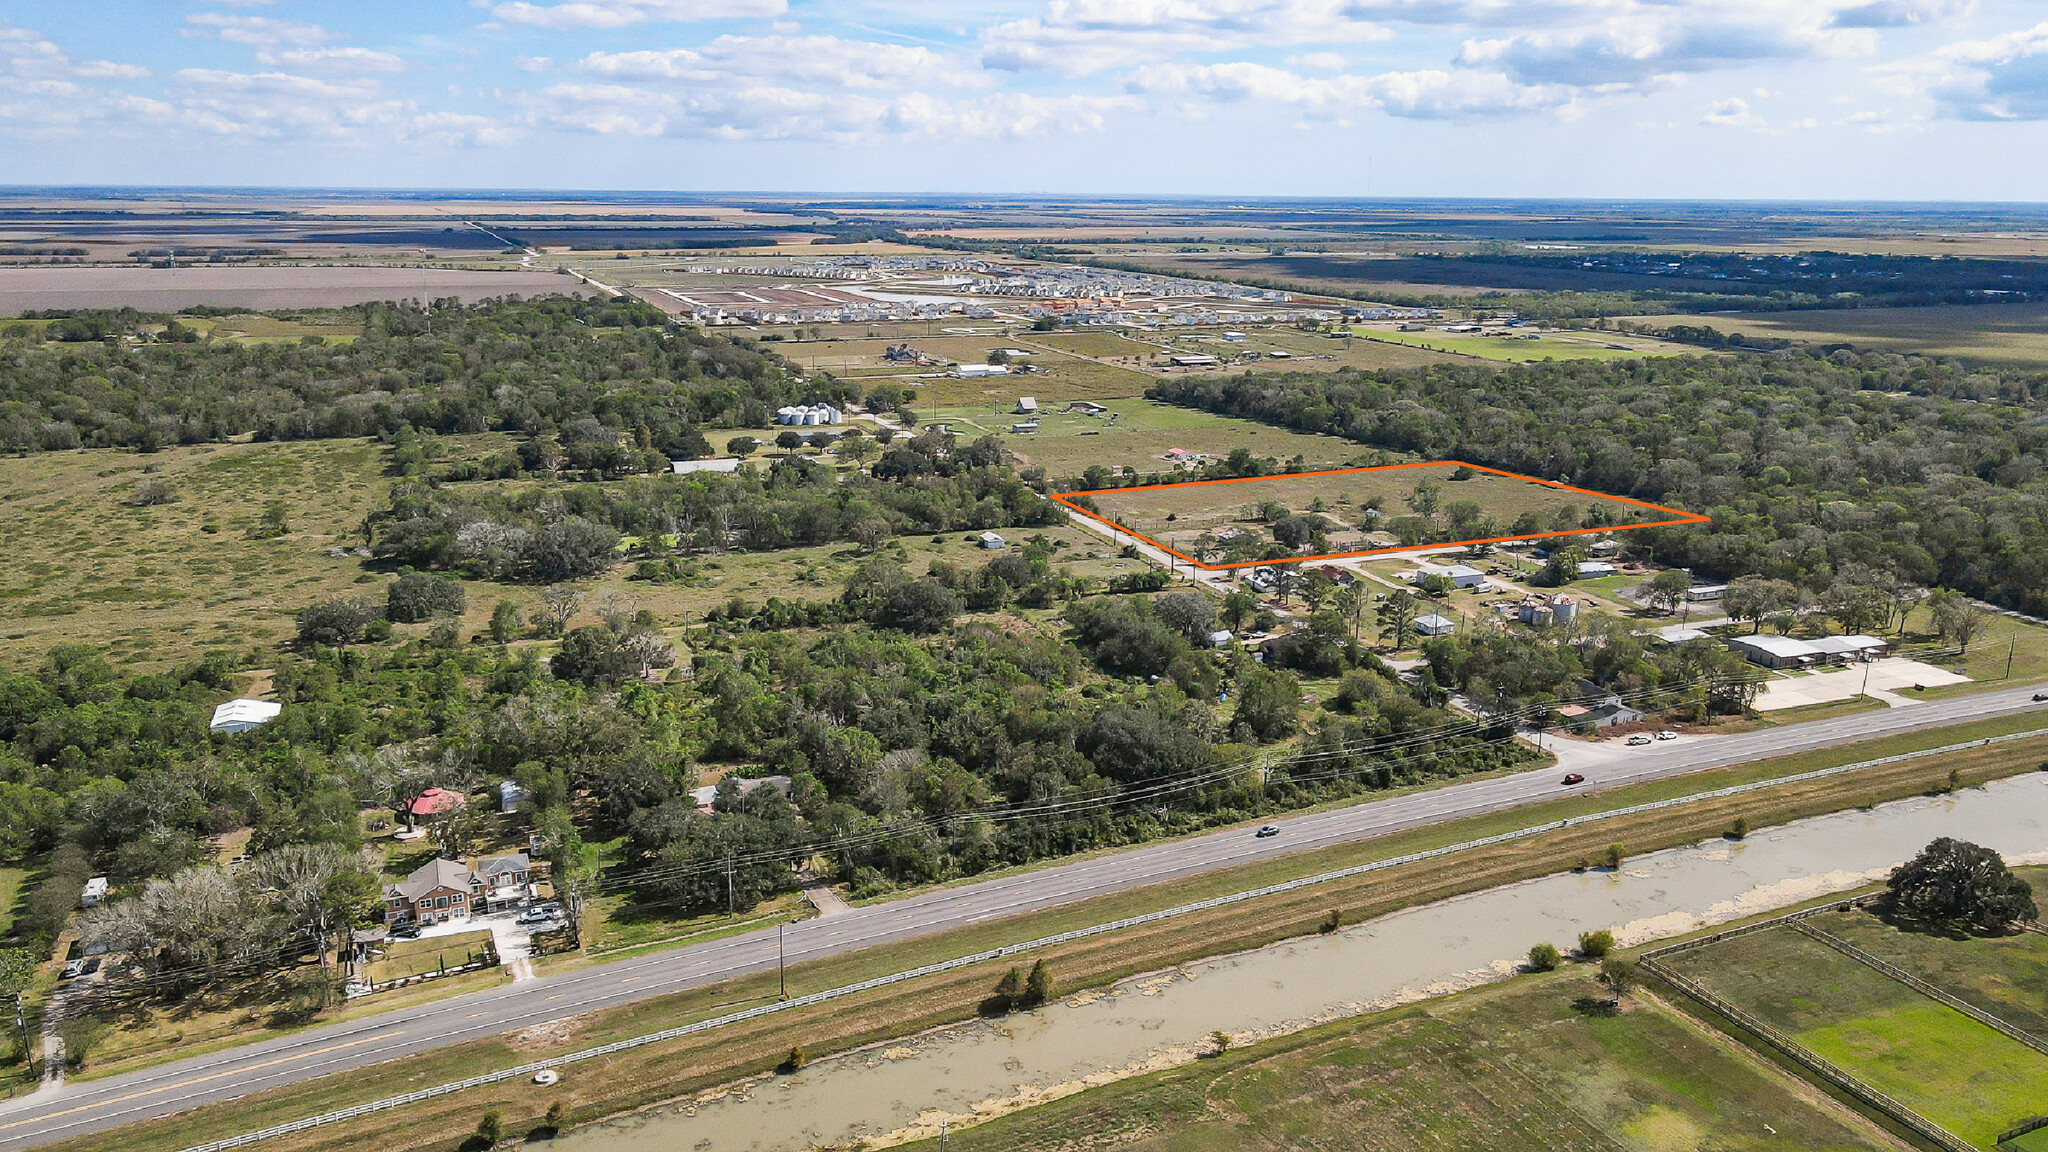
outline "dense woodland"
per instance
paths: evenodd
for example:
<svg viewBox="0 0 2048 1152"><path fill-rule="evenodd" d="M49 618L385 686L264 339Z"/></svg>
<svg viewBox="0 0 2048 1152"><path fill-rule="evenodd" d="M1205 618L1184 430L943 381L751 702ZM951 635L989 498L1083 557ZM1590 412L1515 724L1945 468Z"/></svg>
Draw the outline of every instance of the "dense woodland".
<svg viewBox="0 0 2048 1152"><path fill-rule="evenodd" d="M1822 595L1839 582L1949 587L2037 614L2048 608L2048 377L1886 354L1783 355L1653 358L1366 372L1173 378L1151 388L1155 398L1352 439L1433 459L1459 459L1709 514L1711 525L1631 531L1626 540L1667 564L1691 567L1702 577L1764 576Z"/></svg>
<svg viewBox="0 0 2048 1152"><path fill-rule="evenodd" d="M776 407L801 401L847 402L853 393L828 381L806 383L780 360L745 343L670 324L666 315L646 303L556 298L422 310L389 304L344 310L364 325L366 334L350 342L199 342L172 317L123 312L63 313L47 328L0 329L0 402L0 447L13 452L107 446L153 449L254 433L259 439L285 440L389 434L403 428L426 432L556 432L585 417L631 432L645 427L650 446L680 459L710 454L702 428L765 426ZM122 338L138 334L152 341L135 346Z"/></svg>

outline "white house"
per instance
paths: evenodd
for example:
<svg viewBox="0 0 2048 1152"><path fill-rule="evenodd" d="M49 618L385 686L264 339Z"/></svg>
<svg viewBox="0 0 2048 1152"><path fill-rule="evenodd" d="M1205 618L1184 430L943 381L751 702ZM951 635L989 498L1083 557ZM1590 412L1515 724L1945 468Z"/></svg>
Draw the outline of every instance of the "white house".
<svg viewBox="0 0 2048 1152"><path fill-rule="evenodd" d="M1692 587L1687 590L1686 599L1691 602L1708 602L1720 600L1727 591L1728 584L1721 584L1701 585Z"/></svg>
<svg viewBox="0 0 2048 1152"><path fill-rule="evenodd" d="M229 733L248 731L275 719L281 712L281 703L245 698L239 698L220 704L214 711L209 727L211 731Z"/></svg>
<svg viewBox="0 0 2048 1152"><path fill-rule="evenodd" d="M1431 614L1416 618L1412 625L1419 634L1432 637L1449 635L1454 632L1456 626L1453 620L1437 614Z"/></svg>
<svg viewBox="0 0 2048 1152"><path fill-rule="evenodd" d="M1613 575L1617 570L1614 564L1603 561L1582 561L1577 568L1580 578L1587 578Z"/></svg>
<svg viewBox="0 0 2048 1152"><path fill-rule="evenodd" d="M671 460L671 470L673 474L681 475L704 472L728 473L737 472L743 462L735 456L725 458L689 460Z"/></svg>

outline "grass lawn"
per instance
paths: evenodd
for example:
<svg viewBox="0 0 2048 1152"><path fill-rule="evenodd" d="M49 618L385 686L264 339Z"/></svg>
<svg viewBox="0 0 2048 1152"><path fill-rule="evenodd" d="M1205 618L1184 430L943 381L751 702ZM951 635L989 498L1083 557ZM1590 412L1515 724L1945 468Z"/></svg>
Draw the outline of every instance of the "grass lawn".
<svg viewBox="0 0 2048 1152"><path fill-rule="evenodd" d="M0 937L4 937L12 930L23 889L29 874L25 868L0 868Z"/></svg>
<svg viewBox="0 0 2048 1152"><path fill-rule="evenodd" d="M1029 1152L1105 1146L1144 1152L1221 1149L1498 1150L1728 1149L1767 1151L1891 1147L1864 1122L1654 999L1638 996L1618 1016L1589 1015L1573 1009L1574 1000L1598 992L1582 968L1465 993L1421 1007L1334 1024L1057 1101L952 1134L951 1147Z"/></svg>
<svg viewBox="0 0 2048 1152"><path fill-rule="evenodd" d="M2039 1112L2048 1095L2048 1057L1795 931L1779 929L1736 938L1680 955L1671 964L1853 1075L1977 1147L1988 1149L2009 1126Z"/></svg>
<svg viewBox="0 0 2048 1152"><path fill-rule="evenodd" d="M368 967L367 974L372 983L380 984L398 979L438 972L477 961L490 951L492 935L486 928L472 931L416 940L397 940L384 946Z"/></svg>

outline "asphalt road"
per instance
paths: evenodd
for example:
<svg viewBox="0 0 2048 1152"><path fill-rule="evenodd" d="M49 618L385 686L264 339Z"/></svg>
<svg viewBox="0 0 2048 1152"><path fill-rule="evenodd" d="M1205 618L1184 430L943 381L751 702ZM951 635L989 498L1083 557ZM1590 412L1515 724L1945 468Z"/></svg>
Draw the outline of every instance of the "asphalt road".
<svg viewBox="0 0 2048 1152"><path fill-rule="evenodd" d="M768 969L777 963L776 932L761 931L464 995L424 1006L316 1029L102 1080L77 1083L0 1105L0 1152L51 1142L356 1067ZM1301 851L1520 806L1560 795L1559 769L1546 769L1429 790L1276 821L1282 834L1260 840L1247 829L1226 830L931 892L788 926L785 941L791 963L831 955ZM1589 769L1587 788L1608 787L2038 708L2048 727L2048 707L2029 700L2039 685L2027 686L1706 740L1651 744Z"/></svg>

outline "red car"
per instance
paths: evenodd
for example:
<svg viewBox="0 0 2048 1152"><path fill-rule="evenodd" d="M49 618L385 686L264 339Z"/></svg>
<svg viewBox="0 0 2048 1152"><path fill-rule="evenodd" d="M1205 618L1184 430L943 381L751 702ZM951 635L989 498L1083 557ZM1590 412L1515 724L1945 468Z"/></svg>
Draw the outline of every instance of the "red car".
<svg viewBox="0 0 2048 1152"><path fill-rule="evenodd" d="M1571 773L1564 777L1562 783L1567 786L1580 784L1584 782L1585 778L1582 774L1576 773Z"/></svg>

